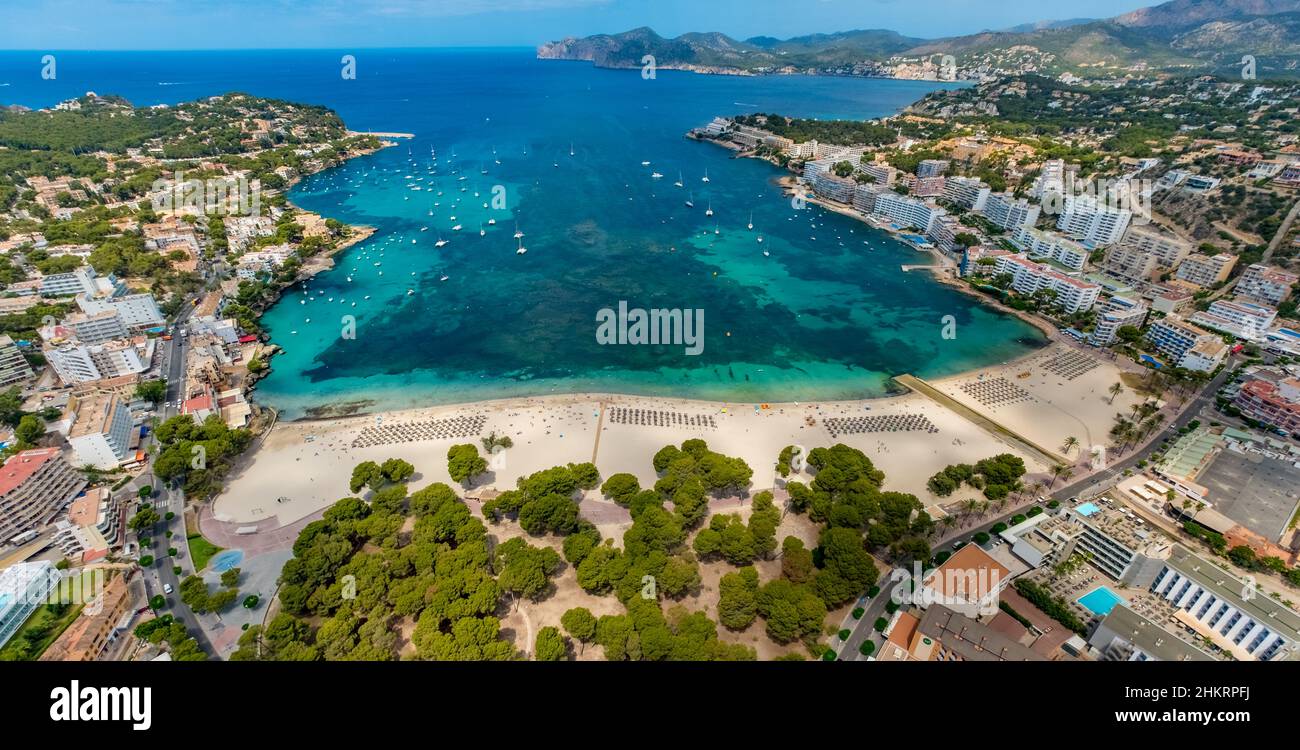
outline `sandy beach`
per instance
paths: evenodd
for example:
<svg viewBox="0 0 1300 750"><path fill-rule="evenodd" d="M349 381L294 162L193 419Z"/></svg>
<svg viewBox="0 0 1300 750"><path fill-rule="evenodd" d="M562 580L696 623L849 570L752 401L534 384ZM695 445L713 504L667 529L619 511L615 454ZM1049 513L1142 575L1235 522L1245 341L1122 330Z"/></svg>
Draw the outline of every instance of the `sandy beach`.
<svg viewBox="0 0 1300 750"><path fill-rule="evenodd" d="M446 450L455 443L474 443L491 432L510 436L514 447L492 458L490 471L465 493L514 488L517 478L561 463L594 461L604 478L621 471L636 475L645 486L657 479L650 460L660 447L702 437L717 451L743 458L754 470L753 491L777 486L774 463L782 447L793 444L810 449L840 442L863 450L886 474L886 489L912 493L932 507L941 502L924 487L927 478L951 463L975 461L1004 451L1023 456L1031 474L1043 474L1050 468L1043 459L923 395L911 392L893 397L855 401L758 405L616 395L560 395L464 404L326 419L278 423L244 458L213 505L214 518L231 523L260 523L275 517L277 526L288 525L347 496L351 468L362 461L401 457L418 469L412 491L433 482L451 483L446 467ZM1128 388L1110 403L1109 386L1121 378L1115 364L1068 344L1058 343L1018 360L935 381L930 385L1042 447L1059 453L1066 437L1076 437L1082 446L1104 445L1115 412L1126 412L1139 397ZM582 509L597 525L619 525L621 510L591 494Z"/></svg>

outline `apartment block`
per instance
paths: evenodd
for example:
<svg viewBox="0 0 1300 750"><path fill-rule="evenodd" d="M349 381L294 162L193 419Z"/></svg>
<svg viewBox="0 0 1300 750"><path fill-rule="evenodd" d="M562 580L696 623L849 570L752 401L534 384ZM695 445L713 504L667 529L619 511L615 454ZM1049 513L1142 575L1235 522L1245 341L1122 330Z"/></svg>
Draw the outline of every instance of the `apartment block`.
<svg viewBox="0 0 1300 750"><path fill-rule="evenodd" d="M838 176L830 172L823 172L816 175L811 181L813 192L819 197L841 203L848 204L852 202L857 184L853 179Z"/></svg>
<svg viewBox="0 0 1300 750"><path fill-rule="evenodd" d="M152 294L143 293L141 294L131 294L113 297L81 295L77 296L77 303L84 312L92 315L111 310L115 310L128 329L135 330L145 329L164 325L165 318L159 309Z"/></svg>
<svg viewBox="0 0 1300 750"><path fill-rule="evenodd" d="M122 339L98 345L67 344L44 351L47 359L63 383L72 384L141 373L148 370L151 359L152 342L142 341L143 346L138 348L131 339Z"/></svg>
<svg viewBox="0 0 1300 750"><path fill-rule="evenodd" d="M1051 289L1057 293L1057 304L1070 314L1091 309L1099 297L1101 287L1066 275L1047 266L1036 263L1021 255L1006 254L995 257L994 274L1009 274L1013 277L1012 288L1020 294L1031 295L1040 289Z"/></svg>
<svg viewBox="0 0 1300 750"><path fill-rule="evenodd" d="M1198 311L1190 316L1190 321L1197 325L1250 341L1258 340L1269 328L1277 317L1277 311L1273 308L1247 302L1240 302L1220 299L1213 302L1207 311Z"/></svg>
<svg viewBox="0 0 1300 750"><path fill-rule="evenodd" d="M976 211L982 211L991 193L990 187L978 179L963 177L950 177L945 182L942 195L943 199L963 208Z"/></svg>
<svg viewBox="0 0 1300 750"><path fill-rule="evenodd" d="M1226 281L1237 260L1236 256L1221 253L1211 257L1197 253L1189 255L1178 267L1174 278L1202 287L1209 287L1221 282Z"/></svg>
<svg viewBox="0 0 1300 750"><path fill-rule="evenodd" d="M1300 616L1284 604L1264 595L1244 596L1243 592L1253 592L1255 587L1234 577L1216 564L1199 557L1180 545L1175 545L1169 557L1151 582L1149 590L1164 599L1178 610L1178 620L1240 660L1272 661L1287 658L1289 646L1300 640Z"/></svg>
<svg viewBox="0 0 1300 750"><path fill-rule="evenodd" d="M1105 268L1119 277L1133 281L1148 281L1174 269L1191 253L1191 243L1150 225L1134 225L1129 228L1120 242L1108 250L1104 264Z"/></svg>
<svg viewBox="0 0 1300 750"><path fill-rule="evenodd" d="M926 159L921 161L918 165L916 171L916 176L923 178L942 176L951 163L947 160Z"/></svg>
<svg viewBox="0 0 1300 750"><path fill-rule="evenodd" d="M1258 264L1252 264L1246 268L1233 290L1237 296L1243 296L1268 305L1277 306L1289 297L1293 288L1300 280L1300 276L1280 269Z"/></svg>
<svg viewBox="0 0 1300 750"><path fill-rule="evenodd" d="M1146 337L1167 360L1176 366L1191 370L1209 371L1217 367L1225 355L1227 347L1220 337L1174 316L1170 316L1151 323L1147 330Z"/></svg>
<svg viewBox="0 0 1300 750"><path fill-rule="evenodd" d="M982 213L992 223L1007 231L1012 231L1021 226L1032 226L1037 222L1041 208L1035 204L1031 204L1024 198L1016 199L1004 193L992 193L987 197Z"/></svg>
<svg viewBox="0 0 1300 750"><path fill-rule="evenodd" d="M32 378L35 374L26 359L13 340L7 335L0 335L0 387L6 387Z"/></svg>
<svg viewBox="0 0 1300 750"><path fill-rule="evenodd" d="M905 228L914 227L924 234L929 232L934 222L938 217L946 214L945 210L937 205L891 192L878 193L873 214L890 220Z"/></svg>
<svg viewBox="0 0 1300 750"><path fill-rule="evenodd" d="M104 658L112 646L128 634L133 604L129 583L129 572L119 572L112 575L96 598L87 604L82 613L46 650L40 657L40 661L94 661Z"/></svg>
<svg viewBox="0 0 1300 750"><path fill-rule="evenodd" d="M1148 314L1148 307L1144 302L1130 300L1120 297L1113 297L1103 308L1097 316L1093 332L1089 335L1088 342L1096 346L1108 346L1118 341L1117 330L1126 326L1141 328Z"/></svg>
<svg viewBox="0 0 1300 750"><path fill-rule="evenodd" d="M1097 246L1109 245L1118 242L1124 235L1132 218L1132 212L1127 209L1113 207L1091 196L1066 196L1063 200L1062 211L1057 221L1056 228L1074 237Z"/></svg>
<svg viewBox="0 0 1300 750"><path fill-rule="evenodd" d="M92 314L82 313L74 313L66 317L61 325L68 330L77 341L84 344L98 344L126 337L131 333L116 309L106 309Z"/></svg>
<svg viewBox="0 0 1300 750"><path fill-rule="evenodd" d="M1285 430L1291 433L1300 433L1300 379L1289 377L1274 381L1260 378L1250 380L1243 384L1234 399L1234 404L1245 415L1262 423Z"/></svg>
<svg viewBox="0 0 1300 750"><path fill-rule="evenodd" d="M1020 226L1011 235L1011 242L1028 254L1031 258L1038 259L1047 258L1070 269L1078 271L1083 269L1090 255L1090 249L1071 239L1056 233L1039 230L1029 226Z"/></svg>
<svg viewBox="0 0 1300 750"><path fill-rule="evenodd" d="M19 452L6 461L0 471L0 541L6 541L24 532L37 529L48 524L88 483L61 455L58 448L42 448Z"/></svg>
<svg viewBox="0 0 1300 750"><path fill-rule="evenodd" d="M131 457L131 435L133 431L132 419L127 404L114 393L96 392L69 405L76 415L68 434L68 440L73 450L76 465L89 465L102 469L116 468Z"/></svg>

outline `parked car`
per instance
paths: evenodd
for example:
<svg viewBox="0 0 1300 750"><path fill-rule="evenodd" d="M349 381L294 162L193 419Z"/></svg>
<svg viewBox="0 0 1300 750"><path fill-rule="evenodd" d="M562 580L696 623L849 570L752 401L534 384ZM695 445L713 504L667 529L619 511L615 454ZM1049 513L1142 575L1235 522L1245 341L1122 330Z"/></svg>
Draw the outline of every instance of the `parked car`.
<svg viewBox="0 0 1300 750"><path fill-rule="evenodd" d="M164 583L163 588L164 593L169 595L173 593L173 587L168 583Z"/></svg>

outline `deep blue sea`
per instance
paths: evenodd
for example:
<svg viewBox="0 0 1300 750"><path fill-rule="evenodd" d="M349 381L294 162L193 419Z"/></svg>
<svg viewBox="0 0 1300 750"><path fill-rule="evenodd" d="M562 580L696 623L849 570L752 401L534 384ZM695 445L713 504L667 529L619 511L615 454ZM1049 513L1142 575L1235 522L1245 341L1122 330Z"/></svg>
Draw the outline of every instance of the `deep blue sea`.
<svg viewBox="0 0 1300 750"><path fill-rule="evenodd" d="M715 116L758 111L821 118L870 118L894 112L944 84L851 78L706 76L662 70L650 81L638 71L607 71L582 63L535 60L531 50L355 50L357 78L343 79L340 51L157 53L56 53L57 79L41 80L41 52L0 53L0 102L43 107L90 90L124 96L137 104L171 103L232 91L331 106L352 129L414 133L415 139L302 181L291 200L326 216L379 228L374 237L338 256L336 268L289 292L264 318L273 340L285 349L255 393L293 419L317 407L360 402L368 410L546 393L600 391L748 402L870 397L887 393L891 376L907 372L931 378L1013 358L1044 342L1037 330L902 266L930 259L864 224L812 206L796 211L774 183L782 170L682 136ZM704 351L689 357L683 345L601 345L596 338L596 313L624 301L630 308L704 310ZM947 315L956 319L956 339L941 337Z"/></svg>

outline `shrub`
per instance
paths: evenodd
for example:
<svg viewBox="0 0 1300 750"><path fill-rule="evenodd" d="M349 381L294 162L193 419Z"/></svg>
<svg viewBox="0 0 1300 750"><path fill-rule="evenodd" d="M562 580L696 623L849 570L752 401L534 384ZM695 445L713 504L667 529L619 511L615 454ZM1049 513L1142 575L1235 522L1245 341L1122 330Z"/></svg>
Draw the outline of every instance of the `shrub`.
<svg viewBox="0 0 1300 750"><path fill-rule="evenodd" d="M856 620L860 619L865 612L864 608L860 607L856 607L852 612L852 617Z"/></svg>
<svg viewBox="0 0 1300 750"><path fill-rule="evenodd" d="M847 629L842 629L838 632L838 636L841 641L846 641L851 634L851 630Z"/></svg>
<svg viewBox="0 0 1300 750"><path fill-rule="evenodd" d="M144 555L139 560L139 565L142 567L149 567L153 565L154 559L152 555Z"/></svg>
<svg viewBox="0 0 1300 750"><path fill-rule="evenodd" d="M882 633L887 626L888 624L887 618L881 617L875 620L874 625L874 629Z"/></svg>
<svg viewBox="0 0 1300 750"><path fill-rule="evenodd" d="M867 656L871 656L875 651L874 643L868 640L863 642L860 646L859 649L860 654Z"/></svg>
<svg viewBox="0 0 1300 750"><path fill-rule="evenodd" d="M979 545L987 544L990 540L990 537L988 533L981 531L974 534L972 538L975 543Z"/></svg>

